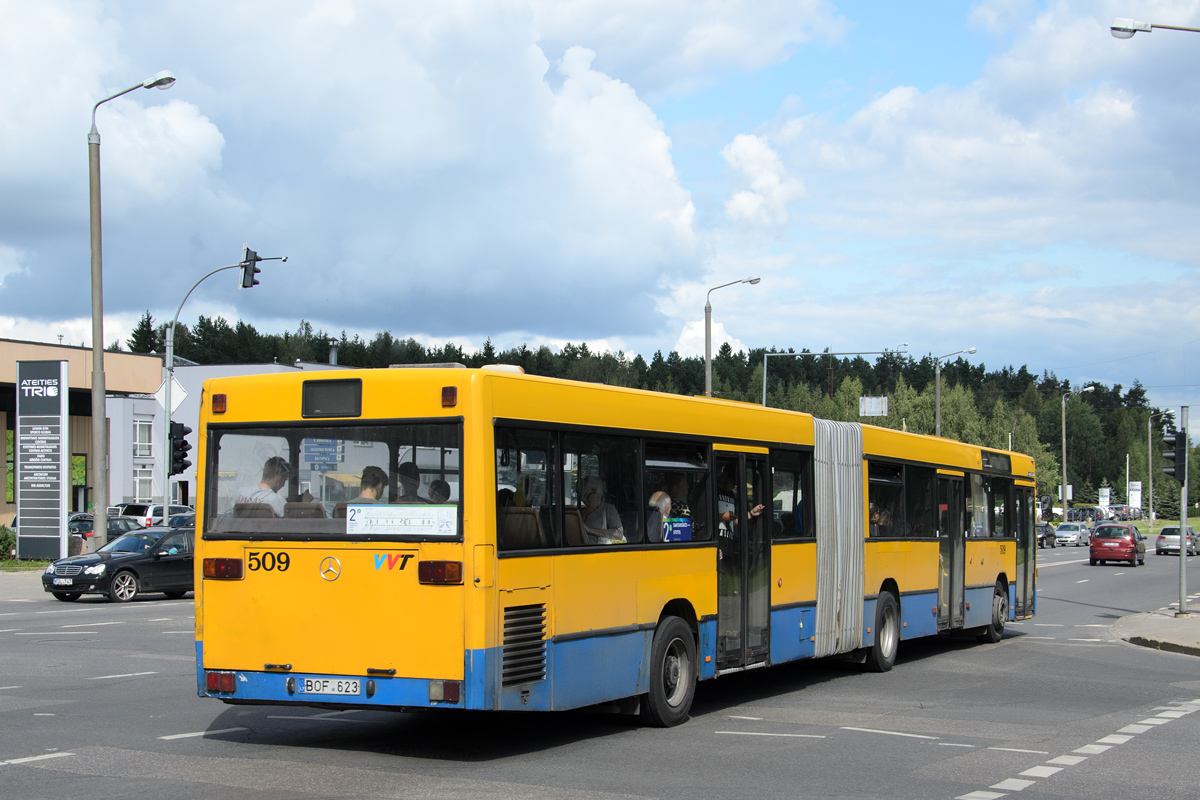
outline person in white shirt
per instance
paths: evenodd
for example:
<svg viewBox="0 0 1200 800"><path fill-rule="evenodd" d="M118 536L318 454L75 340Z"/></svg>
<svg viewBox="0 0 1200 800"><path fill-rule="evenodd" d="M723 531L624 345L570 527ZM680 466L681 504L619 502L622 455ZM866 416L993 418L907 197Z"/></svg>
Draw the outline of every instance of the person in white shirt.
<svg viewBox="0 0 1200 800"><path fill-rule="evenodd" d="M235 502L239 504L265 504L270 506L276 517L282 517L284 512L285 498L278 493L287 483L291 473L290 465L283 457L275 456L267 459L264 465L261 482L254 486L242 487Z"/></svg>

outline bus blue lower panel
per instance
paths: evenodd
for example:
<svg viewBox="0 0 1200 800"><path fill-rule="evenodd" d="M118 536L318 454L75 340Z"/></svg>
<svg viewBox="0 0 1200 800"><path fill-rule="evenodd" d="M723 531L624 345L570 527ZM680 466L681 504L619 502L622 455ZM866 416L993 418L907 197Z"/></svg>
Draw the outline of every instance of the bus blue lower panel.
<svg viewBox="0 0 1200 800"><path fill-rule="evenodd" d="M966 604L964 628L982 627L990 624L992 620L993 600L995 590L993 586L966 589L964 593Z"/></svg>
<svg viewBox="0 0 1200 800"><path fill-rule="evenodd" d="M938 631L937 622L937 614L938 598L936 590L932 592L906 595L901 598L901 639L904 640L936 635Z"/></svg>
<svg viewBox="0 0 1200 800"><path fill-rule="evenodd" d="M771 612L770 660L773 664L813 657L815 650L815 645L812 638L816 634L815 604L804 606L796 606Z"/></svg>

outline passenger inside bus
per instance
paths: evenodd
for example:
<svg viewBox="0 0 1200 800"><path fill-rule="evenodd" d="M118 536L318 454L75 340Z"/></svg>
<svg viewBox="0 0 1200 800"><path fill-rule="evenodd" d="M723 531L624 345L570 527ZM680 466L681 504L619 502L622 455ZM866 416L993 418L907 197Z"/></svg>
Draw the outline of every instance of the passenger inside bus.
<svg viewBox="0 0 1200 800"><path fill-rule="evenodd" d="M429 489L430 501L434 504L444 504L449 501L451 493L451 487L445 480L437 479L431 483Z"/></svg>
<svg viewBox="0 0 1200 800"><path fill-rule="evenodd" d="M403 504L422 504L430 502L425 498L419 495L420 479L419 469L414 462L407 461L399 464L397 472L400 494L395 502Z"/></svg>
<svg viewBox="0 0 1200 800"><path fill-rule="evenodd" d="M363 471L360 481L360 494L349 502L356 504L375 504L383 502L382 498L387 488L388 481L386 472L382 468L375 466L366 466Z"/></svg>
<svg viewBox="0 0 1200 800"><path fill-rule="evenodd" d="M263 467L261 481L255 486L244 487L238 493L234 508L235 516L261 516L256 507L267 506L275 517L284 517L285 498L278 493L286 485L291 473L289 463L282 457L275 456L267 459Z"/></svg>
<svg viewBox="0 0 1200 800"><path fill-rule="evenodd" d="M608 502L605 483L598 475L588 475L583 480L580 491L580 511L585 532L591 544L625 543L624 529L616 506Z"/></svg>

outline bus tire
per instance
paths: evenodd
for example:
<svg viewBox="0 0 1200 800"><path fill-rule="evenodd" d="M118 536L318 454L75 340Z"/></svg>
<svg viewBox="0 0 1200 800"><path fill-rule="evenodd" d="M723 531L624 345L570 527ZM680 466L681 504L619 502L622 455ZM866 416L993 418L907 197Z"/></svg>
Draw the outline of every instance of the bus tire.
<svg viewBox="0 0 1200 800"><path fill-rule="evenodd" d="M1001 583L997 582L993 597L992 620L977 637L981 643L998 643L1002 640L1008 613L1008 599Z"/></svg>
<svg viewBox="0 0 1200 800"><path fill-rule="evenodd" d="M894 595L888 591L879 595L876 605L874 643L867 651L865 663L869 670L876 672L885 672L890 670L894 664L900 639L900 620L899 607Z"/></svg>
<svg viewBox="0 0 1200 800"><path fill-rule="evenodd" d="M681 618L672 616L664 619L656 629L651 648L649 693L641 697L641 717L646 724L656 727L671 727L686 721L695 692L697 671L696 644L691 628Z"/></svg>

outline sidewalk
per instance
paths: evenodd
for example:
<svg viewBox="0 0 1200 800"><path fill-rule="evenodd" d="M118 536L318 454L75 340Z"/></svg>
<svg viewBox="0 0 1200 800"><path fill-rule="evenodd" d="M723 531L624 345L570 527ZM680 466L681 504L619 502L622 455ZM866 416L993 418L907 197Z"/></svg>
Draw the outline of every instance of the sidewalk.
<svg viewBox="0 0 1200 800"><path fill-rule="evenodd" d="M1192 615L1184 618L1177 618L1174 611L1169 609L1130 615L1120 619L1111 626L1116 637L1137 645L1200 657L1200 604L1189 603L1188 608Z"/></svg>
<svg viewBox="0 0 1200 800"><path fill-rule="evenodd" d="M42 599L48 596L43 588L41 580L42 571L30 571L28 572L0 572L0 602Z"/></svg>

